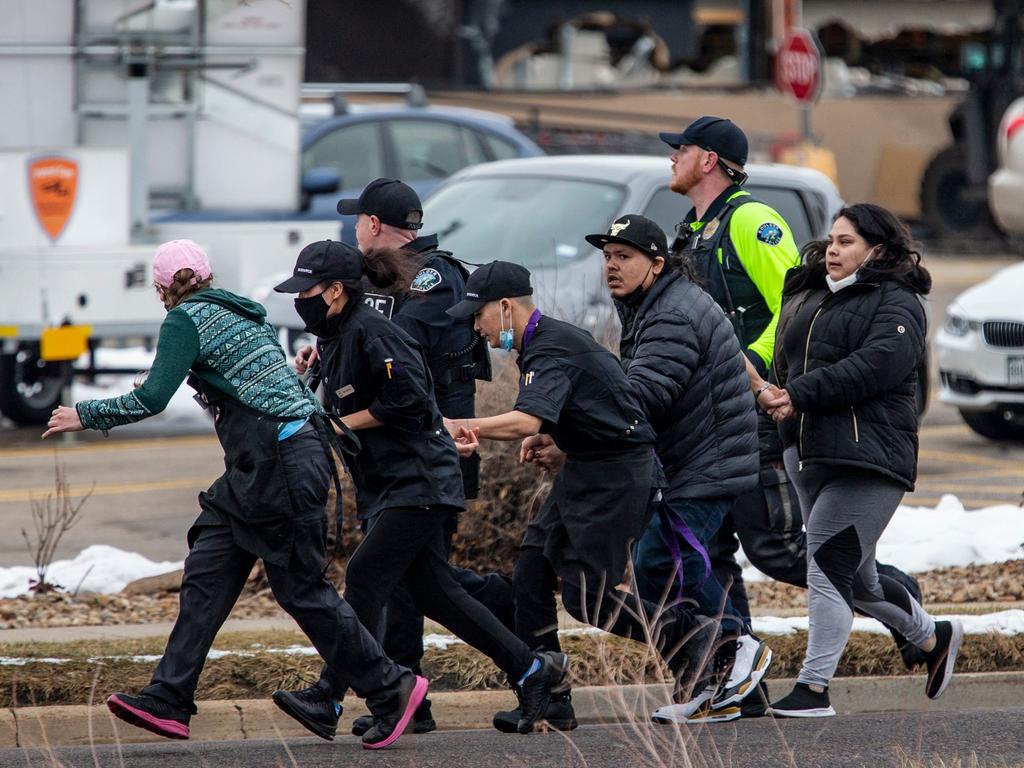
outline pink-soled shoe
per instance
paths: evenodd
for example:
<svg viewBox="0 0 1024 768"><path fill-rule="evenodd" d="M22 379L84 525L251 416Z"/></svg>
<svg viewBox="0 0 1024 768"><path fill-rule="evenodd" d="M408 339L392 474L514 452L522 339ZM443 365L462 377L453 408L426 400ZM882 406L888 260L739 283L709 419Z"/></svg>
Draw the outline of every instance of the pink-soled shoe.
<svg viewBox="0 0 1024 768"><path fill-rule="evenodd" d="M401 736L421 703L427 694L428 682L424 677L409 675L400 680L401 697L399 706L389 716L376 718L374 724L362 737L363 747L367 749L383 749L395 743Z"/></svg>
<svg viewBox="0 0 1024 768"><path fill-rule="evenodd" d="M144 694L134 695L119 692L109 696L106 702L109 710L118 718L130 724L167 738L176 739L188 739L190 714L180 709L174 707L155 697Z"/></svg>

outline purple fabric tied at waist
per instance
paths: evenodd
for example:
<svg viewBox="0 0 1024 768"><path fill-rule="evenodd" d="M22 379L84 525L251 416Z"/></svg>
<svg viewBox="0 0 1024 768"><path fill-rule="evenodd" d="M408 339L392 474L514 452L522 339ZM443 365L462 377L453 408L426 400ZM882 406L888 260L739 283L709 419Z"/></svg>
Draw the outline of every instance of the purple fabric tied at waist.
<svg viewBox="0 0 1024 768"><path fill-rule="evenodd" d="M681 542L685 542L688 546L700 554L704 562L704 574L690 594L695 594L699 592L711 574L711 564L709 555L706 549L684 521L672 513L668 505L662 501L658 508L659 521L663 538L666 542L676 568L678 584L678 593L674 598L679 599L686 596L684 581L682 547Z"/></svg>

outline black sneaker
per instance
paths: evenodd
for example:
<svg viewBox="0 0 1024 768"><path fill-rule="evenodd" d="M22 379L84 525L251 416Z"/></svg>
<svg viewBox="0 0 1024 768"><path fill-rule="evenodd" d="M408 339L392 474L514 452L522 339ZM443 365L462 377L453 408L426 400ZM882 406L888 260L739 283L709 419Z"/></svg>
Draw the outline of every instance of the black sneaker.
<svg viewBox="0 0 1024 768"><path fill-rule="evenodd" d="M673 676L674 684L674 699L680 700L680 691L700 691L715 683L715 645L719 637L719 623L688 610L677 607L669 610L675 614L675 623L663 625L662 633L666 635L662 654ZM720 658L718 672L722 671L721 664L726 659Z"/></svg>
<svg viewBox="0 0 1024 768"><path fill-rule="evenodd" d="M954 671L955 662L963 639L963 626L959 620L955 619L951 621L940 621L935 623L935 630L937 642L933 650L924 654L928 671L926 686L926 693L929 698L934 699L938 698L948 686Z"/></svg>
<svg viewBox="0 0 1024 768"><path fill-rule="evenodd" d="M362 746L366 749L383 749L397 741L404 732L426 695L428 688L428 680L410 672L402 677L399 682L400 695L398 706L391 712L383 716L379 715L374 718L373 726L362 735Z"/></svg>
<svg viewBox="0 0 1024 768"><path fill-rule="evenodd" d="M756 689L747 696L740 702L741 718L758 718L766 716L769 711L769 703L770 699L768 689L766 683L762 680Z"/></svg>
<svg viewBox="0 0 1024 768"><path fill-rule="evenodd" d="M111 695L106 701L108 708L116 717L130 724L167 738L184 740L189 738L189 729L190 713L166 703L162 700L148 694L132 695L118 692Z"/></svg>
<svg viewBox="0 0 1024 768"><path fill-rule="evenodd" d="M788 717L803 718L835 716L836 712L830 704L828 689L820 693L812 690L807 684L797 683L792 692L779 701L770 705L770 714L777 717Z"/></svg>
<svg viewBox="0 0 1024 768"><path fill-rule="evenodd" d="M521 716L517 724L517 731L522 734L531 732L534 725L546 712L553 693L561 687L568 670L569 660L565 653L549 651L537 654L535 658L539 663L539 668L520 682L521 693L520 698Z"/></svg>
<svg viewBox="0 0 1024 768"><path fill-rule="evenodd" d="M437 725L432 716L430 699L424 699L414 714L410 730L414 734L424 734L437 730ZM353 722L351 731L354 736L363 736L374 724L374 719L372 715L366 715L355 718Z"/></svg>
<svg viewBox="0 0 1024 768"><path fill-rule="evenodd" d="M540 720L546 722L548 726L556 730L565 731L576 729L578 725L571 699L571 694L567 691L561 693L553 694ZM522 717L522 711L521 706L511 711L497 711L492 720L493 726L502 733L516 733L518 729L518 724ZM517 690L517 699L519 694Z"/></svg>
<svg viewBox="0 0 1024 768"><path fill-rule="evenodd" d="M325 689L316 685L294 692L278 690L272 694L272 700L280 709L318 737L330 741L334 741L342 707Z"/></svg>
<svg viewBox="0 0 1024 768"><path fill-rule="evenodd" d="M924 667L926 663L924 652L906 640L906 638L893 628L885 625L892 636L900 653L901 659L906 669L912 671L919 667ZM902 571L894 566L876 562L876 568L878 575L890 578L902 585L916 602L923 604L922 595L919 583L913 576Z"/></svg>

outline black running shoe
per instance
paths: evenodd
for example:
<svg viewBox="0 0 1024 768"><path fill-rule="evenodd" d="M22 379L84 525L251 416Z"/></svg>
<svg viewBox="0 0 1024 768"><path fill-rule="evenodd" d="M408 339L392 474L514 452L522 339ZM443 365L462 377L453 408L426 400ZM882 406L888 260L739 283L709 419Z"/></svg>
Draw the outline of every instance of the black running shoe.
<svg viewBox="0 0 1024 768"><path fill-rule="evenodd" d="M371 728L362 735L362 746L366 749L382 749L388 747L399 739L411 721L416 711L428 693L428 680L411 672L402 676L398 683L399 693L399 700L395 709L385 715L377 715Z"/></svg>
<svg viewBox="0 0 1024 768"><path fill-rule="evenodd" d="M903 664L910 671L926 665L925 653L905 639L906 638L893 628L885 625L892 636L900 653ZM894 566L876 562L876 568L878 575L887 577L901 584L916 602L923 604L921 589L918 582L913 576L902 571Z"/></svg>
<svg viewBox="0 0 1024 768"><path fill-rule="evenodd" d="M424 699L414 714L410 730L414 734L424 734L437 730L437 725L432 716L430 699ZM362 736L375 725L373 715L365 715L356 718L353 722L351 731L354 736Z"/></svg>
<svg viewBox="0 0 1024 768"><path fill-rule="evenodd" d="M926 693L929 698L935 699L939 697L948 686L954 671L955 663L963 638L963 627L960 621L955 619L951 621L940 621L935 623L935 630L937 641L935 648L931 651L924 653L928 672L926 687Z"/></svg>
<svg viewBox="0 0 1024 768"><path fill-rule="evenodd" d="M741 714L741 718L759 718L768 715L770 698L766 683L762 680L756 689L743 699L740 704Z"/></svg>
<svg viewBox="0 0 1024 768"><path fill-rule="evenodd" d="M830 704L829 696L827 687L822 693L815 692L807 685L803 683L797 683L792 692L779 701L770 705L770 714L777 717L809 718L835 716L836 712Z"/></svg>
<svg viewBox="0 0 1024 768"><path fill-rule="evenodd" d="M315 685L295 692L277 690L272 695L272 699L279 708L314 734L323 739L333 741L335 737L338 723L343 707L323 688Z"/></svg>
<svg viewBox="0 0 1024 768"><path fill-rule="evenodd" d="M535 724L546 712L554 691L561 688L569 666L568 656L564 653L548 651L537 654L535 658L539 661L539 668L520 682L521 694L520 698L521 716L517 726L518 732L522 734L531 732Z"/></svg>
<svg viewBox="0 0 1024 768"><path fill-rule="evenodd" d="M578 725L571 699L571 693L567 691L553 695L540 720L546 722L548 726L556 730L565 731L576 729ZM522 717L522 711L521 706L513 710L496 712L492 720L493 726L502 733L516 733L518 729L518 724Z"/></svg>
<svg viewBox="0 0 1024 768"><path fill-rule="evenodd" d="M712 684L715 673L715 645L719 636L719 623L695 614L688 610L677 607L668 610L675 615L675 623L663 625L662 633L666 635L662 654L674 678L674 698L680 700L679 693L683 691L700 691Z"/></svg>
<svg viewBox="0 0 1024 768"><path fill-rule="evenodd" d="M106 701L108 708L116 717L130 724L167 738L184 740L189 738L189 729L190 713L171 705L156 697L146 694L132 695L118 692L111 695Z"/></svg>

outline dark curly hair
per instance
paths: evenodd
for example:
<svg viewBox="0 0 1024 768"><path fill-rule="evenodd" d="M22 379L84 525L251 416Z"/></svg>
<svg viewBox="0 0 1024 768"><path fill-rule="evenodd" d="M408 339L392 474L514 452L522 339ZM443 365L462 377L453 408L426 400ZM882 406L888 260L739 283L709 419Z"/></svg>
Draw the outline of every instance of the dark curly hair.
<svg viewBox="0 0 1024 768"><path fill-rule="evenodd" d="M922 263L922 256L914 246L907 226L888 210L872 203L857 203L842 208L833 219L846 218L870 248L880 247L879 252L860 268L859 279L866 281L894 280L901 283L918 294L927 295L931 290L932 278ZM809 242L801 251L802 260L811 272L825 272L825 258L828 245L827 240Z"/></svg>

